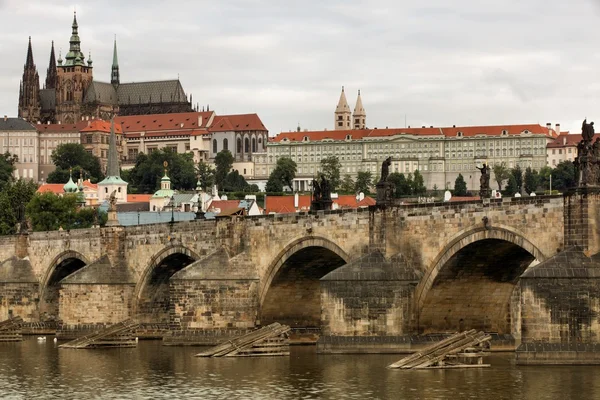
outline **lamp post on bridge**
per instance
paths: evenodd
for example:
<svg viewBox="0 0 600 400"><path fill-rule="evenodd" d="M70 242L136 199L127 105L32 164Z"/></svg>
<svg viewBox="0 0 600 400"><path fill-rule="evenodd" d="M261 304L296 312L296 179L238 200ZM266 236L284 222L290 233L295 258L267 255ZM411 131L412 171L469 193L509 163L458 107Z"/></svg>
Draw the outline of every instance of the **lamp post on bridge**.
<svg viewBox="0 0 600 400"><path fill-rule="evenodd" d="M171 210L172 210L172 214L170 223L173 224L175 222L174 219L174 212L175 204L174 195L172 195L170 200Z"/></svg>

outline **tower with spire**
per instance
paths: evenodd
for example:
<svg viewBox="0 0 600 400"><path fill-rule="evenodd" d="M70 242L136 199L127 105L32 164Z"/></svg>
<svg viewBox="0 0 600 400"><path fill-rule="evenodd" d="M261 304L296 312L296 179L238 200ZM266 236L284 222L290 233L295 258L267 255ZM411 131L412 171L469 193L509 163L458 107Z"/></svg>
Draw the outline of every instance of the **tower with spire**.
<svg viewBox="0 0 600 400"><path fill-rule="evenodd" d="M52 41L51 48L49 65L47 71L45 85L44 89L55 89L57 85L58 78L57 71L57 63L55 58L54 41Z"/></svg>
<svg viewBox="0 0 600 400"><path fill-rule="evenodd" d="M343 85L342 90L340 96L334 115L335 115L335 130L346 130L351 129L351 113L345 94Z"/></svg>
<svg viewBox="0 0 600 400"><path fill-rule="evenodd" d="M114 124L114 119L111 119L111 129L109 141L107 168L106 178L102 181L98 183L98 197L99 201L108 201L114 191L117 203L123 203L127 202L127 191L128 183L123 180L120 176L120 171Z"/></svg>
<svg viewBox="0 0 600 400"><path fill-rule="evenodd" d="M357 98L353 114L354 129L366 129L366 113L362 103L361 95L359 88Z"/></svg>
<svg viewBox="0 0 600 400"><path fill-rule="evenodd" d="M22 79L20 83L19 101L18 112L18 116L32 123L36 123L40 118L40 114L41 110L39 90L40 92L39 76L34 62L32 49L31 36L29 40L25 65Z"/></svg>
<svg viewBox="0 0 600 400"><path fill-rule="evenodd" d="M117 50L116 35L114 41L113 58L111 70L111 84L114 86L118 86L120 82L119 71L117 52Z"/></svg>
<svg viewBox="0 0 600 400"><path fill-rule="evenodd" d="M57 69L57 83L55 92L56 114L55 118L56 122L67 123L74 123L81 119L84 95L87 88L93 80L91 57L86 64L84 54L81 50L81 43L78 31L78 24L75 12L74 14L69 50L65 56L64 61L59 58Z"/></svg>

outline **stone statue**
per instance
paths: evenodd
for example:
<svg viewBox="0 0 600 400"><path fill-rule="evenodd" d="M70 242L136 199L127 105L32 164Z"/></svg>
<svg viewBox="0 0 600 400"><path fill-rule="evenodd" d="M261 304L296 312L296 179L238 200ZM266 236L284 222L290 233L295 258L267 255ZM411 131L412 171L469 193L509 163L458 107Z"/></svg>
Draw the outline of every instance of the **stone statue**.
<svg viewBox="0 0 600 400"><path fill-rule="evenodd" d="M587 143L591 143L593 139L595 134L594 127L594 122L587 123L587 119L584 119L584 120L582 124L582 134L583 140Z"/></svg>
<svg viewBox="0 0 600 400"><path fill-rule="evenodd" d="M321 174L320 181L320 187L321 199L326 201L331 200L331 191L329 183L324 174Z"/></svg>
<svg viewBox="0 0 600 400"><path fill-rule="evenodd" d="M116 189L115 191L114 189L109 198L109 211L115 211L116 209L117 198L116 195Z"/></svg>
<svg viewBox="0 0 600 400"><path fill-rule="evenodd" d="M481 168L476 166L476 168L481 172L480 183L480 197L489 197L490 191L490 185L489 187L490 179L490 169L488 165L484 163Z"/></svg>
<svg viewBox="0 0 600 400"><path fill-rule="evenodd" d="M312 183L313 193L313 201L319 201L321 198L321 189L317 179L313 179Z"/></svg>
<svg viewBox="0 0 600 400"><path fill-rule="evenodd" d="M383 161L381 169L381 177L380 182L384 182L386 181L388 176L389 176L389 168L391 164L391 157L389 157Z"/></svg>

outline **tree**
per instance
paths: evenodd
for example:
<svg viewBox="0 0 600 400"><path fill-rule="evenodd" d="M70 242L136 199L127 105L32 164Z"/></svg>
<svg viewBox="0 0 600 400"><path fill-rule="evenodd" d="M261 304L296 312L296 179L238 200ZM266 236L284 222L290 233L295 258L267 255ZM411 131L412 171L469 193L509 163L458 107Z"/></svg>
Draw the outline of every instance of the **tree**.
<svg viewBox="0 0 600 400"><path fill-rule="evenodd" d="M553 190L558 190L562 192L568 189L576 186L576 173L574 164L570 161L561 161L552 172L552 186Z"/></svg>
<svg viewBox="0 0 600 400"><path fill-rule="evenodd" d="M437 185L438 184L434 184L433 189L433 196L436 197L439 195L439 189Z"/></svg>
<svg viewBox="0 0 600 400"><path fill-rule="evenodd" d="M333 193L340 185L340 176L341 164L337 156L330 156L321 160L321 171L325 177L329 181L330 189Z"/></svg>
<svg viewBox="0 0 600 400"><path fill-rule="evenodd" d="M48 183L66 183L70 169L83 169L90 180L95 183L103 179L104 177L99 159L86 151L84 147L80 144L74 143L66 143L58 146L51 155L52 162L56 166L56 170L49 174L47 180ZM66 180L64 179L66 175Z"/></svg>
<svg viewBox="0 0 600 400"><path fill-rule="evenodd" d="M223 184L225 179L229 173L232 167L234 159L230 151L226 150L222 150L216 155L215 160L216 170L215 175L215 179L217 186L219 190L223 190Z"/></svg>
<svg viewBox="0 0 600 400"><path fill-rule="evenodd" d="M20 179L19 180L5 183L0 192L0 235L7 235L17 233L17 223L24 219L25 208L35 194L38 187L36 183L30 180Z"/></svg>
<svg viewBox="0 0 600 400"><path fill-rule="evenodd" d="M518 191L518 188L516 180L514 175L511 172L508 179L508 183L505 189L505 194L509 197L513 197L515 193L519 192Z"/></svg>
<svg viewBox="0 0 600 400"><path fill-rule="evenodd" d="M360 171L357 175L356 183L355 184L355 188L356 192L361 192L365 194L369 194L370 192L370 187L372 184L372 175L370 171Z"/></svg>
<svg viewBox="0 0 600 400"><path fill-rule="evenodd" d="M524 183L525 191L529 194L530 194L536 191L538 186L540 182L540 178L537 171L532 169L531 167L527 167L525 172L524 179Z"/></svg>
<svg viewBox="0 0 600 400"><path fill-rule="evenodd" d="M201 189L205 192L209 192L214 185L215 177L215 171L213 167L209 164L201 160L198 164L197 167L198 180L200 184Z"/></svg>
<svg viewBox="0 0 600 400"><path fill-rule="evenodd" d="M494 178L498 185L498 190L502 190L502 186L503 182L509 178L509 171L507 167L506 166L505 162L500 163L493 166Z"/></svg>
<svg viewBox="0 0 600 400"><path fill-rule="evenodd" d="M426 192L426 188L424 184L424 179L422 175L420 174L419 170L415 170L413 180L413 194L418 195L424 194Z"/></svg>
<svg viewBox="0 0 600 400"><path fill-rule="evenodd" d="M66 194L62 196L58 196L50 192L34 195L26 208L26 214L31 222L31 226L34 231L50 231L62 228L66 230L73 229L90 228L97 219L100 224L106 221L106 213L98 214L96 210L92 208L79 208L77 204L77 196L74 194Z"/></svg>
<svg viewBox="0 0 600 400"><path fill-rule="evenodd" d="M517 190L518 193L521 193L523 186L523 173L519 165L515 166L517 167L511 169L510 174L514 177Z"/></svg>
<svg viewBox="0 0 600 400"><path fill-rule="evenodd" d="M222 182L221 189L222 191L229 192L245 191L248 189L249 185L243 176L239 174L238 170L233 170L228 174Z"/></svg>
<svg viewBox="0 0 600 400"><path fill-rule="evenodd" d="M268 193L278 193L283 192L283 183L278 179L271 174L266 184L265 191Z"/></svg>
<svg viewBox="0 0 600 400"><path fill-rule="evenodd" d="M14 164L18 161L18 157L9 153L10 152L5 152L0 158L0 185L13 180L13 174L15 169Z"/></svg>
<svg viewBox="0 0 600 400"><path fill-rule="evenodd" d="M395 198L399 198L402 196L406 196L411 194L412 192L411 182L407 180L404 174L395 172L388 175L387 181L392 182L395 186Z"/></svg>
<svg viewBox="0 0 600 400"><path fill-rule="evenodd" d="M130 193L154 193L160 186L160 181L165 172L164 162L167 162L167 172L171 182L171 188L177 190L191 190L195 189L197 181L197 175L192 153L180 154L173 150L168 148L155 150L148 155L142 153L138 154L135 166L129 173Z"/></svg>
<svg viewBox="0 0 600 400"><path fill-rule="evenodd" d="M345 175L341 182L340 189L342 192L347 194L354 193L355 187L355 183L351 176L349 174Z"/></svg>
<svg viewBox="0 0 600 400"><path fill-rule="evenodd" d="M459 174L455 181L454 187L454 191L453 195L456 196L466 196L467 194L467 186L463 176L459 172Z"/></svg>
<svg viewBox="0 0 600 400"><path fill-rule="evenodd" d="M552 173L552 168L548 166L545 166L540 169L538 176L539 176L539 183L541 187L545 190L549 190L549 185L550 177Z"/></svg>
<svg viewBox="0 0 600 400"><path fill-rule="evenodd" d="M280 182L282 187L285 186L289 187L290 191L293 191L293 181L296 175L297 166L295 162L290 158L286 157L282 157L277 160L276 168L270 173L269 180L275 181L275 180Z"/></svg>

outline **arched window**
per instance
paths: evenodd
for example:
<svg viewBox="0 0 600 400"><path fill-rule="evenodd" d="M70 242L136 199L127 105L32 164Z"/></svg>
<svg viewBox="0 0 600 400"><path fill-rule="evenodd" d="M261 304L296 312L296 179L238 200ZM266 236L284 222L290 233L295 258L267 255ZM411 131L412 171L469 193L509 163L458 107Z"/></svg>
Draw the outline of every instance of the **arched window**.
<svg viewBox="0 0 600 400"><path fill-rule="evenodd" d="M237 153L241 153L242 151L242 142L241 138L238 137L237 140Z"/></svg>
<svg viewBox="0 0 600 400"><path fill-rule="evenodd" d="M256 138L252 138L252 152L256 152L257 151L256 144Z"/></svg>
<svg viewBox="0 0 600 400"><path fill-rule="evenodd" d="M217 140L215 139L213 139L213 153L217 153Z"/></svg>
<svg viewBox="0 0 600 400"><path fill-rule="evenodd" d="M225 137L223 140L223 150L228 150L228 141Z"/></svg>
<svg viewBox="0 0 600 400"><path fill-rule="evenodd" d="M249 138L246 137L244 140L244 145L245 151L247 154L250 150L250 143Z"/></svg>

